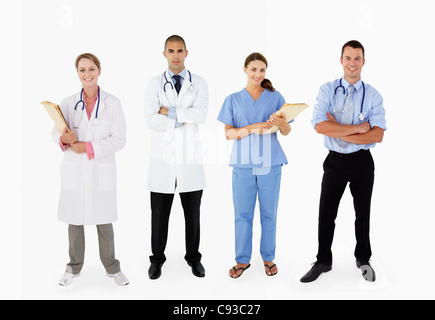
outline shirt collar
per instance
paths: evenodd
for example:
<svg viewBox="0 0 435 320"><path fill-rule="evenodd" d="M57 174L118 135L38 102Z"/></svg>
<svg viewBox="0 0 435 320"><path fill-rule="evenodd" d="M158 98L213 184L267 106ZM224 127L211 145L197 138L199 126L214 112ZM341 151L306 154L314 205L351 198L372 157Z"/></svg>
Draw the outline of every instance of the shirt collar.
<svg viewBox="0 0 435 320"><path fill-rule="evenodd" d="M181 76L181 77L184 81L186 73L186 68L185 68L177 75ZM168 72L171 78L175 75L169 68L168 71Z"/></svg>
<svg viewBox="0 0 435 320"><path fill-rule="evenodd" d="M356 91L358 92L359 90L362 86L362 81L361 79L353 85ZM350 84L343 76L342 80L342 84L344 87L346 91L347 89L350 85Z"/></svg>

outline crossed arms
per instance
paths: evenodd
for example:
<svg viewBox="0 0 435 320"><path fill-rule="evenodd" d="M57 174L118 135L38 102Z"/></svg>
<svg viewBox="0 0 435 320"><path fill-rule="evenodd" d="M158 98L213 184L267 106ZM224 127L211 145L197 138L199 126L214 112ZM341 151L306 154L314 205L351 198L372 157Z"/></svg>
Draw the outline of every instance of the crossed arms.
<svg viewBox="0 0 435 320"><path fill-rule="evenodd" d="M325 135L332 138L340 138L340 139L351 143L360 144L365 144L378 143L382 142L384 134L384 129L376 126L375 125L372 129L368 121L358 125L346 125L338 123L336 119L328 111L327 116L328 120L321 122L316 125L316 129L317 133Z"/></svg>

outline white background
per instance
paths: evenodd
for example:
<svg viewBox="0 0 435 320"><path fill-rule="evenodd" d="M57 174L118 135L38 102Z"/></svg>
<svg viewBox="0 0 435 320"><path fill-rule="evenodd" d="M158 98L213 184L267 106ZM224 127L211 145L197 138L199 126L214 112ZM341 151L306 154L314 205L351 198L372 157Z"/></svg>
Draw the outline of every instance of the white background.
<svg viewBox="0 0 435 320"><path fill-rule="evenodd" d="M319 1L260 0L238 1L139 1L39 0L7 1L1 0L2 54L2 109L8 111L3 116L1 130L4 143L1 160L1 274L0 299L21 299L433 299L435 281L430 269L434 264L434 160L432 120L434 116L433 88L434 84L433 4L429 0L399 1ZM57 220L61 151L51 140L52 121L39 103L43 100L58 102L81 89L74 66L75 57L84 52L96 53L102 63L101 87L121 99L128 126L127 146L117 154L119 222L115 223L116 253L131 284L123 289L107 277L99 259L95 227L86 227L86 257L82 276L76 279L72 288L62 290L57 283L68 261L67 226ZM146 189L150 132L145 126L143 111L144 93L148 80L166 69L167 64L162 54L164 40L173 33L185 37L189 52L186 65L189 70L205 77L209 85L210 103L207 121L202 127L208 187L203 196L201 250L207 275L204 279L195 278L184 260L184 220L179 198L174 201L167 250L168 260L158 281L150 281L147 274L150 252L150 216L149 193ZM366 49L366 64L363 70L363 80L372 85L383 95L388 127L383 143L372 150L376 166L376 176L372 207L372 230L373 265L378 273L378 281L372 285L363 281L354 261L354 215L350 193L347 188L340 207L333 248L334 262L333 271L311 284L301 284L298 279L309 269L317 251L317 219L323 161L327 153L321 138L309 124L319 85L343 76L339 59L342 45L353 38L361 41ZM259 253L259 216L256 212L252 267L238 280L229 279L228 271L234 264L234 229L230 169L227 165L231 143L224 139L222 124L215 120L225 97L245 87L244 58L254 51L262 52L269 61L268 77L289 102L306 102L310 107L293 123L291 136L279 138L290 162L283 170L279 211L277 251L278 276L267 278Z"/></svg>

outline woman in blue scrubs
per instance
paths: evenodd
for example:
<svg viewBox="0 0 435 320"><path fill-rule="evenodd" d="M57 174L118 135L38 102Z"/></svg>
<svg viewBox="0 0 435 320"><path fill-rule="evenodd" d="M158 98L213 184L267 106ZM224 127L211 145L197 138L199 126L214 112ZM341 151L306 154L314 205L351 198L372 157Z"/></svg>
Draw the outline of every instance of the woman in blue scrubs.
<svg viewBox="0 0 435 320"><path fill-rule="evenodd" d="M234 141L230 162L230 166L233 167L233 199L235 211L235 231L236 265L229 272L230 277L238 279L250 266L252 250L252 239L253 221L257 195L259 200L261 220L261 239L260 252L264 263L266 274L272 276L277 274L279 268L274 264L276 243L276 225L281 176L281 167L288 162L279 142L276 133L271 134L267 132L272 126L278 126L282 135L286 136L290 133L291 129L284 116L279 118L275 113L285 104L285 100L281 94L273 88L272 83L265 77L268 64L266 58L259 53L253 53L245 59L244 71L247 76L247 85L242 91L234 93L227 97L217 119L225 124L226 139Z"/></svg>

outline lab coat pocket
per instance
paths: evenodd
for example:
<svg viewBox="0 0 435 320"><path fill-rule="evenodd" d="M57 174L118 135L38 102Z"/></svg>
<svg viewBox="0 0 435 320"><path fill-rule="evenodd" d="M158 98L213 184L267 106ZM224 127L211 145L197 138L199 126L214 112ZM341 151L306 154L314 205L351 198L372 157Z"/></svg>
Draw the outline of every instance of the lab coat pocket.
<svg viewBox="0 0 435 320"><path fill-rule="evenodd" d="M94 125L94 139L103 139L109 136L110 135L111 121L109 120L99 120L98 124L96 125Z"/></svg>
<svg viewBox="0 0 435 320"><path fill-rule="evenodd" d="M99 185L98 183L99 190L105 191L109 190L113 190L116 189L116 164L114 163L103 163L99 165L98 173L99 175Z"/></svg>
<svg viewBox="0 0 435 320"><path fill-rule="evenodd" d="M182 107L184 108L188 108L193 106L193 104L195 96L192 92L188 91L188 93L187 91L183 97L182 102Z"/></svg>
<svg viewBox="0 0 435 320"><path fill-rule="evenodd" d="M76 188L77 182L77 164L73 162L65 161L63 161L61 165L61 187L64 189L70 189L72 190Z"/></svg>

